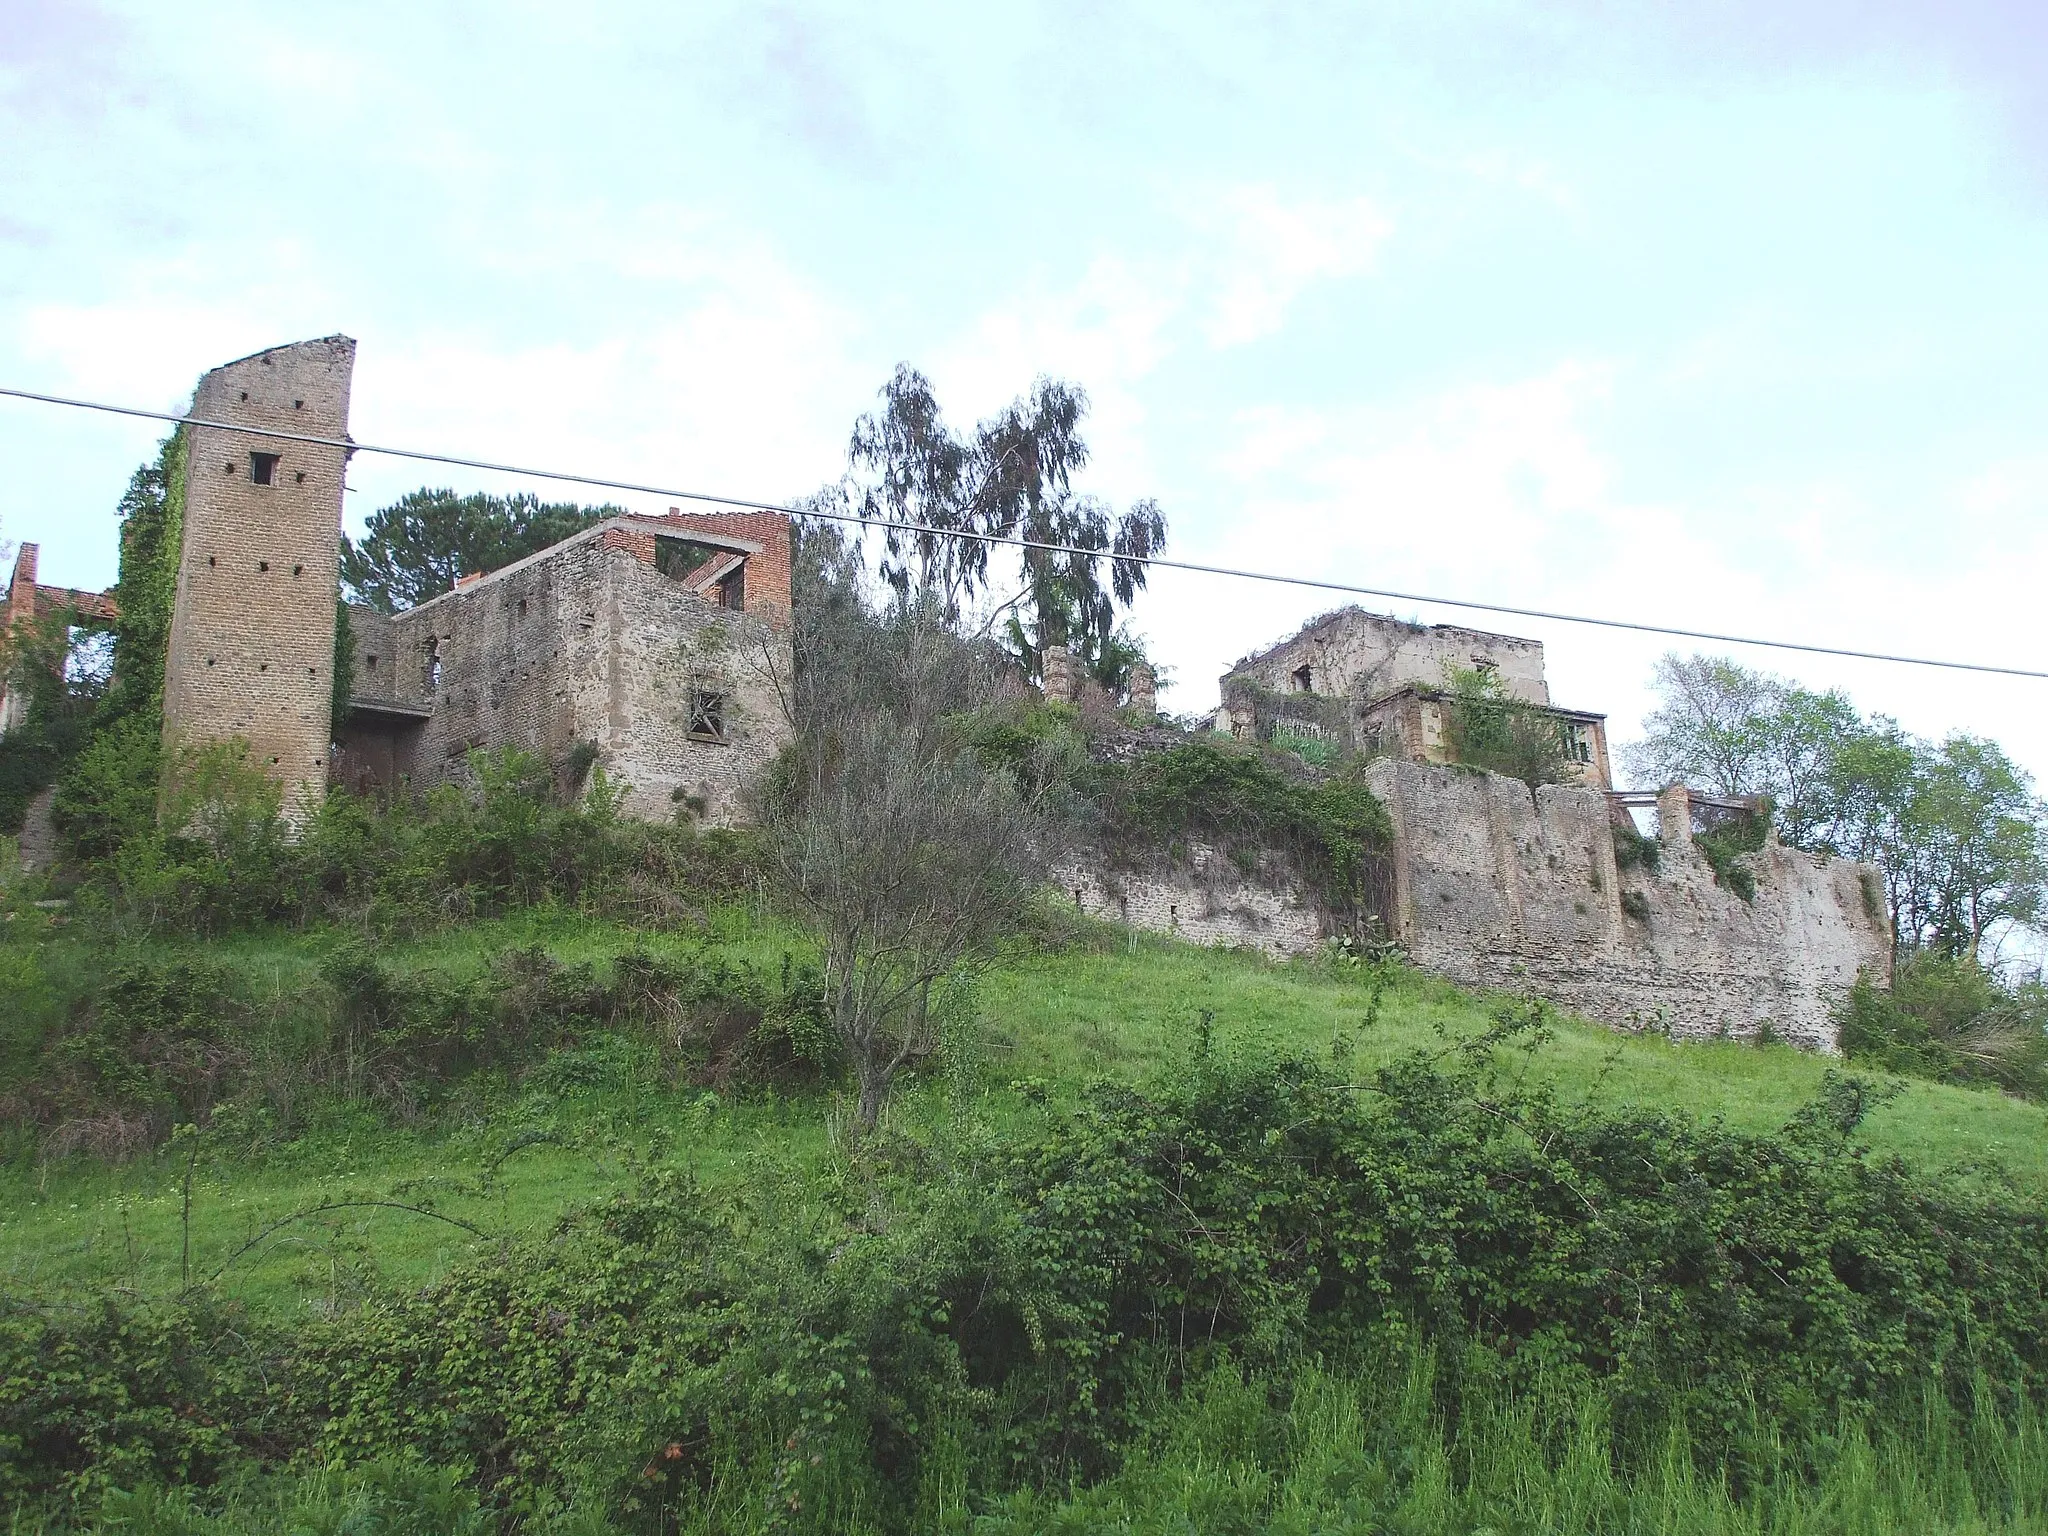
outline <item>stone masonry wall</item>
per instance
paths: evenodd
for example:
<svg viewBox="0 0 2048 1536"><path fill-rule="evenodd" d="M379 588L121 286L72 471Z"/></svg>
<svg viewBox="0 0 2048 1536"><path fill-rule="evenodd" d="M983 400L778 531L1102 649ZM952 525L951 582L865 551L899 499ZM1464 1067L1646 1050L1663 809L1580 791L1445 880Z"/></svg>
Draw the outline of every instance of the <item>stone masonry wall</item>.
<svg viewBox="0 0 2048 1536"><path fill-rule="evenodd" d="M1221 851L1202 842L1190 842L1185 860L1175 861L1161 855L1133 867L1113 866L1097 852L1068 861L1052 874L1053 884L1083 913L1174 936L1193 943L1255 948L1276 957L1314 952L1326 932L1322 914L1310 891L1283 862L1269 855L1249 876Z"/></svg>
<svg viewBox="0 0 2048 1536"><path fill-rule="evenodd" d="M328 773L335 614L344 450L253 433L192 426L179 568L166 667L163 725L170 748L240 737L249 743L252 760L286 785L287 811L300 816L324 794ZM355 343L337 336L273 349L220 367L205 375L194 395L192 414L205 419L327 438L345 438ZM258 483L254 454L275 455L270 485Z"/></svg>
<svg viewBox="0 0 2048 1536"><path fill-rule="evenodd" d="M677 794L704 798L707 820L725 825L741 818L740 788L788 739L782 693L789 675L786 580L777 610L772 577L758 607L754 555L748 566L748 612L732 612L659 571L621 542L602 536L580 539L393 616L352 608L357 702L431 709L430 717L410 724L394 712L377 732L352 729L352 756L391 751L397 772L423 784L462 775L470 748L517 747L559 765L579 742L594 743L606 773L629 786L627 813L653 820L674 815ZM723 740L690 731L693 697L700 689L723 696Z"/></svg>
<svg viewBox="0 0 2048 1536"><path fill-rule="evenodd" d="M1874 869L1770 844L1744 861L1756 879L1753 903L1718 884L1702 855L1668 817L1658 871L1616 868L1608 798L1595 790L1550 786L1533 793L1517 779L1426 763L1384 758L1369 765L1368 782L1386 806L1395 831L1392 896L1382 920L1418 966L1462 984L1529 991L1617 1029L1661 1029L1679 1038L1754 1037L1766 1023L1780 1038L1814 1049L1835 1049L1834 1008L1861 972L1888 978L1890 939ZM1247 877L1215 849L1197 846L1183 865L1158 860L1132 872L1111 868L1099 854L1070 863L1055 878L1086 912L1203 943L1253 947L1278 956L1312 953L1332 933L1308 889L1276 860Z"/></svg>
<svg viewBox="0 0 2048 1536"><path fill-rule="evenodd" d="M1834 1006L1860 973L1888 976L1890 937L1880 904L1869 895L1876 871L1847 860L1828 860L1772 843L1747 860L1757 887L1750 903L1720 885L1687 834L1666 836L1657 872L1616 869L1608 800L1597 792L1554 786L1533 793L1517 780L1420 763L1382 759L1368 769L1368 781L1387 806L1396 830L1397 894L1393 930L1422 967L1467 984L1524 988L1619 1028L1664 1028L1677 1037L1752 1036L1767 1023L1782 1038L1824 1051L1835 1048ZM1639 918L1623 911L1624 891L1640 897Z"/></svg>

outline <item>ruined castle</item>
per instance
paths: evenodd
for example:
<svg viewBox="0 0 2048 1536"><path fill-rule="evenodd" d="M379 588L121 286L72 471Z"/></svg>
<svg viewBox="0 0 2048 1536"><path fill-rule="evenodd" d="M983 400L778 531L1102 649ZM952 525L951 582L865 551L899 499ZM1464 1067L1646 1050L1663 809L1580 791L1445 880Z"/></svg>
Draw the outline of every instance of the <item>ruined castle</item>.
<svg viewBox="0 0 2048 1536"><path fill-rule="evenodd" d="M777 513L619 516L396 615L351 605L346 690L335 688L338 569L353 341L334 336L262 352L207 373L194 398L192 432L163 712L167 747L237 740L285 787L291 815L305 816L328 788L423 787L464 774L472 749L514 747L539 755L567 784L596 764L626 787L628 813L663 820L681 808L718 824L741 818L743 786L788 740L792 626L790 524ZM1378 857L1369 912L1332 914L1277 856L1250 870L1199 841L1136 869L1093 854L1059 872L1080 909L1195 940L1299 955L1346 936L1395 940L1423 967L1463 983L1526 989L1621 1028L1661 1028L1681 1037L1773 1035L1831 1050L1837 1002L1859 975L1887 976L1892 945L1876 870L1767 843L1745 859L1745 891L1725 885L1693 842L1706 823L1743 808L1672 785L1657 796L1614 792L1603 716L1552 704L1540 642L1451 626L1421 626L1348 608L1326 615L1224 675L1214 729L1240 739L1357 754L1393 825L1392 846ZM1491 676L1500 695L1553 722L1576 782L1539 788L1453 763L1446 679L1472 669ZM17 561L4 626L58 610L107 617L105 597L38 586L33 545ZM1051 651L1042 668L1046 696L1078 700L1092 685L1064 652ZM1151 712L1153 678L1138 668L1129 706ZM1653 856L1630 819L1655 804Z"/></svg>
<svg viewBox="0 0 2048 1536"><path fill-rule="evenodd" d="M211 371L199 383L191 415L224 425L191 427L181 552L166 672L163 727L169 749L237 738L285 788L289 812L303 817L329 787L422 786L463 773L471 749L523 748L564 773L599 763L628 788L627 811L650 818L672 816L682 802L715 822L735 819L741 784L785 741L790 615L788 520L772 513L614 518L511 566L464 580L454 591L395 615L351 604L347 703L336 712L336 592L353 341L332 337L268 350Z"/></svg>
<svg viewBox="0 0 2048 1536"><path fill-rule="evenodd" d="M1194 841L1180 858L1121 868L1099 855L1075 861L1061 876L1080 909L1206 943L1252 946L1276 955L1305 954L1341 937L1393 940L1424 968L1464 984L1527 990L1621 1029L1657 1029L1682 1038L1754 1038L1765 1033L1816 1049L1834 1048L1836 1007L1859 975L1888 979L1892 944L1879 873L1868 866L1782 847L1771 833L1761 850L1744 858L1745 892L1723 883L1694 840L1715 821L1751 807L1672 785L1659 794L1613 792L1603 716L1551 705L1540 642L1450 626L1423 626L1347 608L1318 618L1292 637L1241 662L1221 679L1216 730L1269 745L1320 739L1366 756L1365 780L1386 808L1393 832L1364 914L1331 914L1285 862L1270 857L1249 872L1222 850ZM1538 787L1450 762L1446 667L1494 672L1504 694L1554 722L1578 782ZM1646 847L1632 818L1655 808L1655 840Z"/></svg>

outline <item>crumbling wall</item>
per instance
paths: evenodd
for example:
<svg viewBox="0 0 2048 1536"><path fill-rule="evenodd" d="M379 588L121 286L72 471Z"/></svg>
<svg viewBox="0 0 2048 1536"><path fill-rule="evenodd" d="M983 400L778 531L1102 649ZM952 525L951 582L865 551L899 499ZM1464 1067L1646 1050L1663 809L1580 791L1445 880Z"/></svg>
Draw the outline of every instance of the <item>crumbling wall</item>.
<svg viewBox="0 0 2048 1536"><path fill-rule="evenodd" d="M1311 891L1282 859L1267 853L1249 873L1216 846L1191 840L1179 859L1161 853L1135 862L1110 860L1097 850L1066 862L1051 876L1056 886L1083 913L1174 936L1193 943L1253 948L1278 957L1314 952L1325 935L1325 920Z"/></svg>
<svg viewBox="0 0 2048 1536"><path fill-rule="evenodd" d="M1368 781L1389 810L1396 834L1396 935L1422 967L1467 984L1526 989L1616 1027L1664 1029L1681 1038L1752 1037L1767 1026L1779 1037L1813 1048L1834 1049L1836 1004L1860 973L1887 975L1891 940L1880 903L1871 897L1876 872L1849 860L1830 860L1771 843L1745 860L1756 881L1751 902L1719 884L1689 837L1666 830L1657 871L1616 868L1608 800L1597 792L1549 785L1533 793L1517 780L1424 763L1382 759L1368 769Z"/></svg>
<svg viewBox="0 0 2048 1536"><path fill-rule="evenodd" d="M301 815L323 795L327 783L344 450L303 442L276 432L340 440L346 436L354 341L337 336L268 350L215 369L202 378L193 398L193 415L256 430L191 427L179 568L166 661L163 733L171 748L241 737L248 742L252 760L285 785L288 811Z"/></svg>
<svg viewBox="0 0 2048 1536"><path fill-rule="evenodd" d="M1350 606L1319 617L1287 640L1239 662L1221 682L1226 715L1234 710L1233 696L1247 683L1277 694L1297 690L1297 673L1306 666L1312 693L1368 702L1409 683L1433 688L1444 684L1447 667L1469 668L1482 662L1492 666L1509 695L1536 704L1549 704L1542 642L1447 625L1421 626Z"/></svg>
<svg viewBox="0 0 2048 1536"><path fill-rule="evenodd" d="M590 743L609 776L629 786L626 812L648 819L668 819L683 796L702 799L705 819L723 825L742 819L741 788L788 739L782 698L790 672L786 577L779 602L771 574L758 609L750 560L747 612L732 611L659 571L626 541L601 532L531 558L394 616L354 608L355 680L346 758L374 778L389 772L421 784L462 775L471 748L517 747L563 769L579 744ZM720 696L719 733L691 730L694 707L706 692Z"/></svg>
<svg viewBox="0 0 2048 1536"><path fill-rule="evenodd" d="M1849 860L1827 859L1771 843L1743 860L1756 885L1750 902L1720 884L1690 838L1689 817L1667 815L1658 869L1617 868L1609 799L1598 791L1550 785L1532 793L1522 781L1474 770L1383 758L1369 765L1366 778L1393 823L1392 880L1378 921L1420 967L1462 984L1529 991L1617 1029L1659 1029L1680 1038L1754 1037L1767 1027L1778 1038L1822 1051L1835 1048L1835 1008L1859 974L1888 977L1890 942L1877 871ZM1159 857L1127 870L1099 853L1064 867L1055 878L1083 911L1197 942L1256 948L1277 956L1312 953L1336 931L1305 883L1270 854L1249 874L1213 847L1195 844L1183 861Z"/></svg>

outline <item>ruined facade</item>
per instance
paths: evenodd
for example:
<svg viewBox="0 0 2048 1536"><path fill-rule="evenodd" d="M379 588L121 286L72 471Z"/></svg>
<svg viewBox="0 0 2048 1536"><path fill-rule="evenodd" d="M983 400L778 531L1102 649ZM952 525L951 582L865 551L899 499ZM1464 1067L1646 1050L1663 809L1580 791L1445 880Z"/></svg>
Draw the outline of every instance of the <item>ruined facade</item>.
<svg viewBox="0 0 2048 1536"><path fill-rule="evenodd" d="M179 572L166 663L164 731L171 750L229 740L247 741L252 761L283 784L288 814L304 817L332 784L424 787L466 773L471 748L515 747L538 754L568 784L596 764L627 789L626 810L649 819L686 811L720 822L737 818L740 783L785 741L790 618L788 521L777 513L616 518L506 568L468 578L454 591L398 615L351 607L353 670L346 708L335 718L336 600L349 397L355 343L339 336L272 349L213 370L200 381L190 414L224 426L191 426Z"/></svg>
<svg viewBox="0 0 2048 1536"><path fill-rule="evenodd" d="M299 438L345 439L355 342L337 335L260 352L206 373L195 392L191 415L252 431L190 425L180 558L166 663L163 709L165 744L171 752L228 740L247 741L251 760L285 785L287 814L305 816L324 794L329 772L338 568L345 450Z"/></svg>
<svg viewBox="0 0 2048 1536"><path fill-rule="evenodd" d="M1777 1037L1816 1049L1835 1047L1834 1009L1860 974L1888 978L1892 942L1878 872L1869 866L1782 847L1774 838L1741 861L1755 882L1750 900L1720 882L1694 843L1694 813L1687 790L1675 786L1660 796L1656 867L1617 864L1614 810L1607 795L1566 785L1531 789L1504 776L1391 758L1370 764L1367 781L1388 809L1394 829L1394 887L1384 925L1420 966L1458 982L1528 990L1618 1028L1661 1028L1680 1038L1753 1037L1767 1026Z"/></svg>
<svg viewBox="0 0 2048 1536"><path fill-rule="evenodd" d="M740 820L743 784L788 740L787 696L790 673L790 539L787 518L769 513L688 516L672 511L664 518L619 517L397 615L352 605L353 672L349 713L337 731L337 781L353 787L427 783L463 773L471 749L519 748L564 771L574 771L580 750L629 789L624 809L646 819L666 819L682 808L718 824Z"/></svg>
<svg viewBox="0 0 2048 1536"><path fill-rule="evenodd" d="M1354 749L1442 763L1449 756L1447 683L1453 670L1475 669L1493 676L1505 697L1538 709L1553 720L1582 785L1604 789L1612 785L1604 715L1554 706L1549 695L1542 642L1452 626L1411 624L1352 606L1321 616L1288 639L1243 660L1221 679L1216 727L1242 739L1271 740L1275 734L1323 738Z"/></svg>
<svg viewBox="0 0 2048 1536"><path fill-rule="evenodd" d="M7 642L43 622L63 618L77 625L103 629L112 624L116 611L113 598L105 593L43 585L38 582L39 546L31 542L20 545L0 609L0 658L7 654ZM25 718L30 694L9 667L9 675L0 678L0 739Z"/></svg>

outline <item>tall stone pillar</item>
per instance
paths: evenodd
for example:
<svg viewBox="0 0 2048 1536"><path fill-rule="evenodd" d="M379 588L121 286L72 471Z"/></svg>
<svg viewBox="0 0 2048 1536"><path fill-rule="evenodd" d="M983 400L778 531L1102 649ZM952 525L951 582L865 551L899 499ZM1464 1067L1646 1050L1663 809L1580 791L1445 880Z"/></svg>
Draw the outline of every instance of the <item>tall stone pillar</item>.
<svg viewBox="0 0 2048 1536"><path fill-rule="evenodd" d="M1680 783L1673 783L1660 792L1657 801L1659 840L1673 849L1690 846L1692 835L1691 797L1688 788Z"/></svg>
<svg viewBox="0 0 2048 1536"><path fill-rule="evenodd" d="M1075 697L1076 675L1072 657L1066 647L1055 645L1046 647L1042 657L1041 684L1043 697L1049 702L1072 703Z"/></svg>
<svg viewBox="0 0 2048 1536"><path fill-rule="evenodd" d="M1157 715L1156 676L1151 666L1143 662L1136 662L1130 671L1128 694L1128 707L1133 712L1148 718Z"/></svg>
<svg viewBox="0 0 2048 1536"><path fill-rule="evenodd" d="M251 762L283 784L288 816L303 819L324 796L330 746L338 564L345 450L273 434L345 439L355 341L334 336L264 351L206 373L195 392L191 415L249 430L191 426L178 574L166 664L163 730L168 751L234 739L247 741Z"/></svg>

